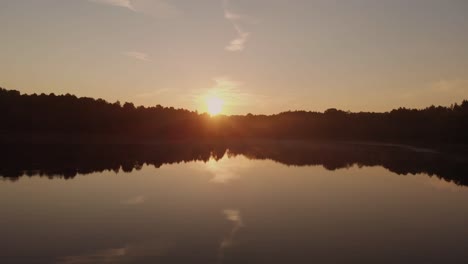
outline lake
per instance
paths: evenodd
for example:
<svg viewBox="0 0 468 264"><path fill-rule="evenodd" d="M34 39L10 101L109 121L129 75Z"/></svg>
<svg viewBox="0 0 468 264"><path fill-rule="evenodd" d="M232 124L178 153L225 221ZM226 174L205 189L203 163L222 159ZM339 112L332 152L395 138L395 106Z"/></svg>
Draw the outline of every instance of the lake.
<svg viewBox="0 0 468 264"><path fill-rule="evenodd" d="M458 153L390 144L284 141L247 141L243 142L164 143L144 145L4 145L0 159L0 263L380 263L468 263L468 158Z"/></svg>

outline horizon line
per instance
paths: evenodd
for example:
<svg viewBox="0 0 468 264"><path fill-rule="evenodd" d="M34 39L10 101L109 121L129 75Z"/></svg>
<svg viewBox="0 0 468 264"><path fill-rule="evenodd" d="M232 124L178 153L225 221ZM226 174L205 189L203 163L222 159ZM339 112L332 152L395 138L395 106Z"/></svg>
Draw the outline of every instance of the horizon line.
<svg viewBox="0 0 468 264"><path fill-rule="evenodd" d="M79 96L75 94L67 93L57 94L53 92L47 93L43 92L39 93L23 93L18 90L12 89L8 89L4 87L0 86L0 91L3 90L9 92L17 92L21 96L52 96L61 97L70 96L74 97L78 99L92 99L96 101L101 100L109 104L114 104L118 103L122 107L126 104L130 104L137 108L141 107L146 108L162 107L162 108L187 111L201 115L207 115L212 118L221 117L230 117L254 115L255 116L273 116L288 113L295 113L299 112L312 113L319 113L323 114L329 110L347 113L369 113L382 114L389 113L395 110L422 110L427 109L432 107L439 108L439 107L446 108L452 108L455 106L463 104L464 102L468 102L468 98L461 99L460 102L455 102L447 106L441 105L436 105L432 104L421 108L413 108L405 107L401 106L392 108L391 110L383 111L369 111L365 110L357 111L345 110L334 107L328 108L322 111L316 110L292 109L271 114L258 114L254 113L236 114L224 114L222 113L214 115L211 115L207 112L200 112L197 110L191 110L183 107L177 108L174 106L165 106L160 104L150 105L135 105L135 103L127 101L122 102L118 100L114 102L99 97Z"/></svg>

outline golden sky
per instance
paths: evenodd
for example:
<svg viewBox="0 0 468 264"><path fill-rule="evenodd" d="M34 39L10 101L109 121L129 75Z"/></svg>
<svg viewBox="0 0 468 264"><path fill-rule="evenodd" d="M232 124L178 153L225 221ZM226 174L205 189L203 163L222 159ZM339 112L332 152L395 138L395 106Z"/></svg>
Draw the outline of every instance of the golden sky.
<svg viewBox="0 0 468 264"><path fill-rule="evenodd" d="M112 102L117 100L133 102L138 105L164 105L204 112L213 106L225 114L268 114L297 109L322 111L331 107L355 111L385 111L397 107L422 107L430 105L448 105L468 98L468 1L451 0L259 0L42 0L1 0L0 5L0 31L3 35L0 47L0 86L28 93L70 93L80 96L99 97Z"/></svg>

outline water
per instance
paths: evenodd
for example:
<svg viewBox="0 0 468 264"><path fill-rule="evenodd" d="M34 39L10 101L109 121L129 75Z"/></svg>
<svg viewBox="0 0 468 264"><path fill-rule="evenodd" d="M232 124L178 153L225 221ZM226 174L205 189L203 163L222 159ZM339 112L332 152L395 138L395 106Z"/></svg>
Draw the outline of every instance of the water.
<svg viewBox="0 0 468 264"><path fill-rule="evenodd" d="M466 159L457 155L395 145L287 142L238 142L234 143L174 144L126 146L101 145L97 146L4 146L0 165L0 263L468 263L468 196Z"/></svg>

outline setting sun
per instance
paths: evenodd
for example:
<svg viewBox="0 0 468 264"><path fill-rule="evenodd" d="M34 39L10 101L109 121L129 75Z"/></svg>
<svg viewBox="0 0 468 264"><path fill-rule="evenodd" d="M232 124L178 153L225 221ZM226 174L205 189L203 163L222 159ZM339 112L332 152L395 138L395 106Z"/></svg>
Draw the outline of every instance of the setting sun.
<svg viewBox="0 0 468 264"><path fill-rule="evenodd" d="M0 181L0 263L235 263L244 262L278 264L293 262L312 263L395 263L468 264L468 12L468 0L204 0L0 0L0 31L6 40L0 44Z"/></svg>
<svg viewBox="0 0 468 264"><path fill-rule="evenodd" d="M213 116L216 115L220 114L222 111L224 103L224 101L218 97L214 96L211 96L206 99L206 101L207 109L209 114Z"/></svg>

